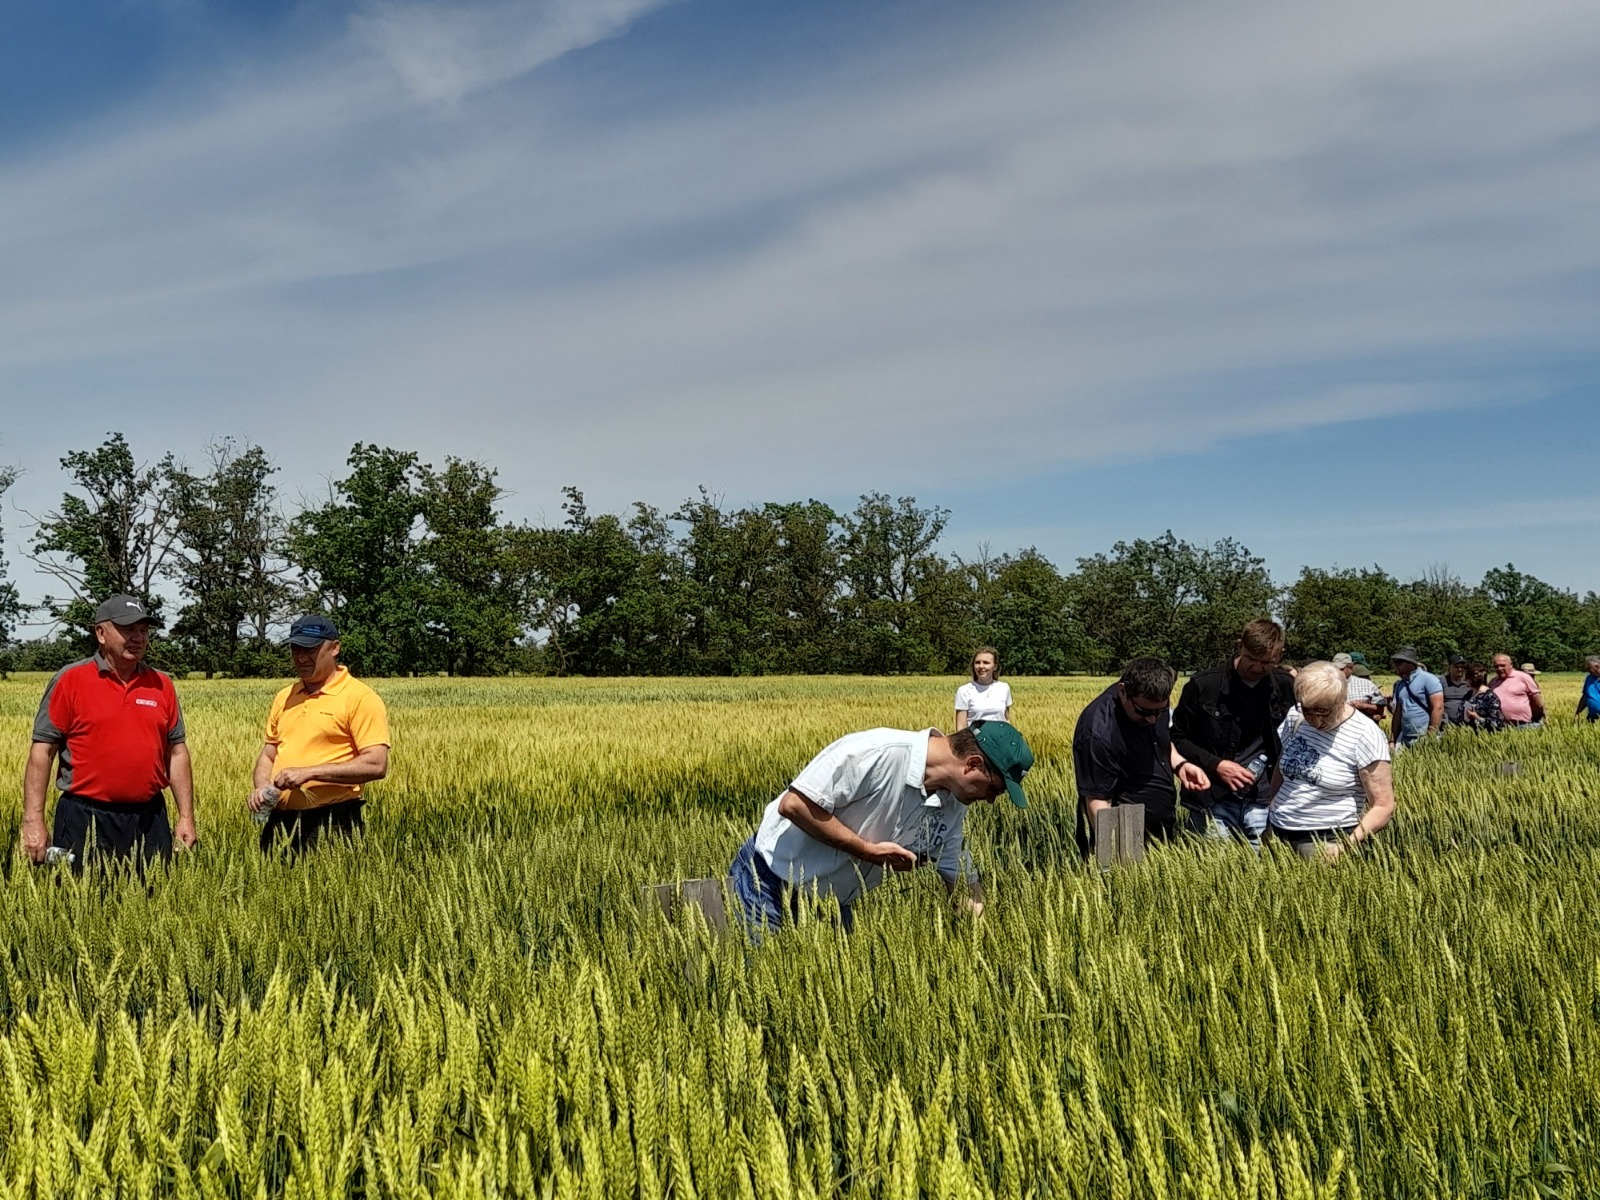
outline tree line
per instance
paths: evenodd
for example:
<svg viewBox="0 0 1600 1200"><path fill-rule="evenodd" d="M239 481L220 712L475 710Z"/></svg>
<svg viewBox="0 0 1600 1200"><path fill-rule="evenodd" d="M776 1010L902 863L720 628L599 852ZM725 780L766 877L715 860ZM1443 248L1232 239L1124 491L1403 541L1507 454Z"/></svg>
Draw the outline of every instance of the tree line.
<svg viewBox="0 0 1600 1200"><path fill-rule="evenodd" d="M1505 565L1472 586L1441 569L1407 581L1379 569L1305 569L1287 586L1274 582L1263 560L1232 539L1199 546L1167 534L1115 544L1063 571L1033 549L965 558L940 548L950 511L872 491L847 513L813 499L730 508L705 490L669 511L640 502L621 514L591 512L578 488L565 488L561 523L549 527L505 521L494 468L450 457L438 469L412 452L358 443L323 501L287 513L270 458L259 445L220 441L198 469L170 455L141 465L122 433L60 459L69 484L57 508L30 517L26 556L51 583L51 593L26 605L0 564L0 666L51 670L87 651L93 600L121 591L138 596L167 622L151 658L172 670L237 675L281 675L283 627L297 610L325 611L341 626L344 660L365 675L535 673L601 675L962 672L978 644L997 645L1009 673L1112 672L1133 656L1156 655L1190 669L1224 657L1244 622L1270 612L1285 622L1292 657L1303 660L1356 650L1379 662L1398 644L1414 644L1433 665L1458 652L1483 662L1501 650L1549 669L1577 669L1600 645L1600 597L1562 590ZM55 621L56 635L17 643L13 635L29 613ZM0 494L15 480L15 470L0 469Z"/></svg>

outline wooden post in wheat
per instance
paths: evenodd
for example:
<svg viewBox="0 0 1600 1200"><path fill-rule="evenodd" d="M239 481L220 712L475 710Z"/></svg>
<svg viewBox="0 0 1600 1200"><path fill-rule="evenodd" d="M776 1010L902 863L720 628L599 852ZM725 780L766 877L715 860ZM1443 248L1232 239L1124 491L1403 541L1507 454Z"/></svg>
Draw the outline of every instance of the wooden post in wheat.
<svg viewBox="0 0 1600 1200"><path fill-rule="evenodd" d="M1140 803L1108 807L1096 813L1094 837L1097 860L1101 869L1107 869L1116 864L1141 862L1144 856L1145 806Z"/></svg>
<svg viewBox="0 0 1600 1200"><path fill-rule="evenodd" d="M728 927L727 908L723 877L685 880L675 883L646 886L641 890L648 906L652 902L657 910L669 921L677 921L687 907L699 909L709 929L723 933Z"/></svg>
<svg viewBox="0 0 1600 1200"><path fill-rule="evenodd" d="M1521 772L1521 766L1520 762L1501 762L1498 767L1499 774L1503 776L1518 776Z"/></svg>

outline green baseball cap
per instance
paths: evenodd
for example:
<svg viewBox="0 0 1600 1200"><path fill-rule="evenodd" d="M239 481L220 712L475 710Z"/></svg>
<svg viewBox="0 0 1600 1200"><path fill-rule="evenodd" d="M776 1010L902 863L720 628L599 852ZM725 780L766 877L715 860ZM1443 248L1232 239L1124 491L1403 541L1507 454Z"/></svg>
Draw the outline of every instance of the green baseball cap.
<svg viewBox="0 0 1600 1200"><path fill-rule="evenodd" d="M1009 723L998 720L978 720L969 725L986 760L1004 780L1007 793L1013 804L1020 808L1027 808L1027 801L1020 783L1034 764L1034 756L1020 732Z"/></svg>

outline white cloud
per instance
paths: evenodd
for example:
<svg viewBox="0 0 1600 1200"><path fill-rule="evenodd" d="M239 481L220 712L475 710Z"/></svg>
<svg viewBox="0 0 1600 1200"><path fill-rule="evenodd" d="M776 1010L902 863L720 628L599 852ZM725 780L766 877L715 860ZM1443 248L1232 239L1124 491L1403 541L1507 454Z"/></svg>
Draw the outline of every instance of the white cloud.
<svg viewBox="0 0 1600 1200"><path fill-rule="evenodd" d="M124 117L39 159L0 166L0 379L22 379L42 402L114 412L115 389L154 395L196 440L253 422L314 414L330 446L362 438L487 457L524 493L578 479L609 499L684 494L699 480L753 495L918 486L963 418L981 411L1022 428L1017 468L1133 457L1255 432L1543 394L1557 369L1533 364L1593 351L1594 293L1577 282L1600 266L1599 11L1590 3L1121 6L994 10L996 33L981 50L865 41L813 78L793 63L773 63L779 82L656 103L651 79L635 79L636 98L600 95L615 79L543 81L540 66L624 31L648 2L369 6L340 41L209 84L205 101Z"/></svg>
<svg viewBox="0 0 1600 1200"><path fill-rule="evenodd" d="M522 0L500 0L488 3L427 4L410 0L369 0L351 23L358 36L372 45L396 72L414 97L425 102L457 101L478 90L511 80L563 55L619 33L641 14L660 5L663 0L550 0L538 5Z"/></svg>

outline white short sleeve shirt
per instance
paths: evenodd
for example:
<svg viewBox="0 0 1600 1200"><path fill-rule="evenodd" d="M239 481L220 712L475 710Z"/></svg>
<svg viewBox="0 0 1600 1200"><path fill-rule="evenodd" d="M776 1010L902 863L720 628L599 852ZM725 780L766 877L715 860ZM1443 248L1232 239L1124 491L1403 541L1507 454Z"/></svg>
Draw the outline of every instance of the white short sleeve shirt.
<svg viewBox="0 0 1600 1200"><path fill-rule="evenodd" d="M966 711L970 722L980 720L1005 720L1007 710L1012 706L1012 697L1009 685L1000 679L985 684L970 681L960 686L955 695L955 711Z"/></svg>
<svg viewBox="0 0 1600 1200"><path fill-rule="evenodd" d="M1350 827L1359 821L1366 802L1359 772L1377 762L1391 760L1388 741L1378 724L1354 712L1333 730L1320 730L1304 721L1298 706L1286 717L1279 730L1283 745L1279 765L1284 779L1268 810L1270 822L1285 830L1320 830Z"/></svg>
<svg viewBox="0 0 1600 1200"><path fill-rule="evenodd" d="M824 749L797 776L790 787L834 815L840 822L868 842L893 841L935 866L947 881L978 877L964 845L964 822L967 806L946 791L926 792L923 787L929 738L939 732L878 729L845 735ZM781 795L767 806L755 838L755 848L781 879L848 903L882 882L884 868L860 860L811 837L778 812Z"/></svg>

